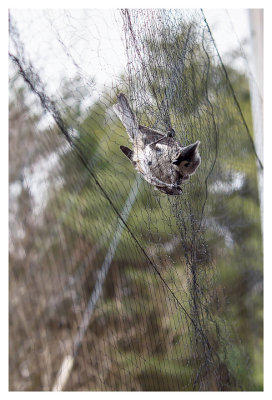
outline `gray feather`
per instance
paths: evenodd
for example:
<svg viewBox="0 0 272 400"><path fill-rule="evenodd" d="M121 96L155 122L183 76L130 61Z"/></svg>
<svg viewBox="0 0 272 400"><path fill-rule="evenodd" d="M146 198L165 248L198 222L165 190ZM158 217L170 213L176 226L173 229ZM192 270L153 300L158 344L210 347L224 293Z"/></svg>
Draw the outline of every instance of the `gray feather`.
<svg viewBox="0 0 272 400"><path fill-rule="evenodd" d="M125 127L129 136L130 140L133 141L136 137L139 130L139 125L136 116L131 109L125 96L122 92L117 96L118 102L117 104L113 106L113 108L116 114L119 118Z"/></svg>

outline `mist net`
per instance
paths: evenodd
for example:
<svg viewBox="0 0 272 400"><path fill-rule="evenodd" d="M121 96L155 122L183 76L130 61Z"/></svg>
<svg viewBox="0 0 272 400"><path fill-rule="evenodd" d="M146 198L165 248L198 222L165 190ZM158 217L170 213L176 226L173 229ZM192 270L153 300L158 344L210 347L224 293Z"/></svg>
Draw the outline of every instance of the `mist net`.
<svg viewBox="0 0 272 400"><path fill-rule="evenodd" d="M117 10L11 10L9 17L10 99L9 134L10 308L10 390L174 391L233 390L261 390L262 368L262 239L257 176L263 169L254 146L247 75L231 62L223 63L204 13L200 10L164 9L126 9ZM178 196L169 196L158 191L138 174L118 147L129 144L127 132L112 109L120 92L125 94L141 125L165 131L173 128L180 143L184 146L199 140L202 163Z"/></svg>

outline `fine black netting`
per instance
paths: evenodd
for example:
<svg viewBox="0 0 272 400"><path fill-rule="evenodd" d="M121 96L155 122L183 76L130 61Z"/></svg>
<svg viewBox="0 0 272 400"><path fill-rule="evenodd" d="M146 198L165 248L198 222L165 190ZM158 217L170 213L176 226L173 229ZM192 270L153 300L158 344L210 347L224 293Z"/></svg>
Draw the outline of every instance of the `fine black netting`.
<svg viewBox="0 0 272 400"><path fill-rule="evenodd" d="M9 17L10 39L9 187L10 191L10 340L9 344L10 390L177 391L208 390L259 390L262 385L262 240L257 175L263 167L254 147L248 81L246 75L230 63L224 65L203 12L198 10L126 9L122 10L11 10ZM120 92L125 93L141 124L164 131L174 128L178 140L185 146L200 139L201 166L184 186L182 196L167 196L143 180L120 150L120 145L128 145L128 135L112 109Z"/></svg>

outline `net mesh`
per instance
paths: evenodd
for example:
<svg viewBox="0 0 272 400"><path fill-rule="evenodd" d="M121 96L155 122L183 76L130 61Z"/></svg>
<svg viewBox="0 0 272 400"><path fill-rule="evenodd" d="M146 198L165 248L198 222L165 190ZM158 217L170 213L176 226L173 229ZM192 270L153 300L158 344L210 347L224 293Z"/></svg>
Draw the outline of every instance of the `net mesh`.
<svg viewBox="0 0 272 400"><path fill-rule="evenodd" d="M125 391L258 390L262 387L262 241L257 180L257 172L263 170L253 143L248 82L246 75L229 64L223 64L204 14L201 10L125 9L121 10L11 10L9 17L10 41L9 51L10 65L9 160L10 284L10 390L121 390ZM178 140L184 145L200 140L201 167L183 188L182 196L168 196L156 190L139 176L118 147L128 144L127 132L112 110L119 92L125 93L141 124L162 130L175 129Z"/></svg>

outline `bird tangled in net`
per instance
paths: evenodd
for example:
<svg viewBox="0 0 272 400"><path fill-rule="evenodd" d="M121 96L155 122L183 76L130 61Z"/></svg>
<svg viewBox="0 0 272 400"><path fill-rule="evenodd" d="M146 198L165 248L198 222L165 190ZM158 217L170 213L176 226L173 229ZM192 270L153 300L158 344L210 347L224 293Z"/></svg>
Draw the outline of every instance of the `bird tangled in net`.
<svg viewBox="0 0 272 400"><path fill-rule="evenodd" d="M182 193L180 184L187 180L195 171L199 165L201 160L197 150L199 141L184 148L173 138L175 134L174 130L169 131L166 135L161 132L139 125L130 107L124 94L119 94L118 99L118 103L114 108L116 113L126 128L128 134L131 142L133 142L133 152L130 148L123 146L120 147L123 152L130 160L137 170L143 175L147 182L151 183L158 189L164 193L171 195L178 195Z"/></svg>

